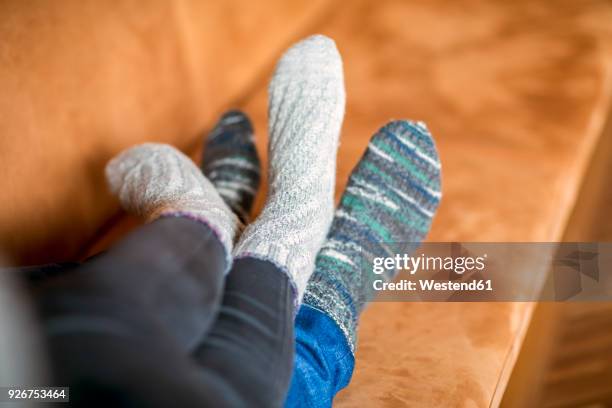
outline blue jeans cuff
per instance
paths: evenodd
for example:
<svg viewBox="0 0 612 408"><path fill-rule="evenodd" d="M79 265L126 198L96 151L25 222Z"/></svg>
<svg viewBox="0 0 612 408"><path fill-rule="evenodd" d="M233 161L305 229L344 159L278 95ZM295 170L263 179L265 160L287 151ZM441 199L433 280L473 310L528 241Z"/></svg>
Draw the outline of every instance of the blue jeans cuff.
<svg viewBox="0 0 612 408"><path fill-rule="evenodd" d="M285 407L330 407L336 394L350 382L354 367L354 357L348 345L346 338L334 320L322 311L304 304L300 308L295 321L296 349L293 376Z"/></svg>

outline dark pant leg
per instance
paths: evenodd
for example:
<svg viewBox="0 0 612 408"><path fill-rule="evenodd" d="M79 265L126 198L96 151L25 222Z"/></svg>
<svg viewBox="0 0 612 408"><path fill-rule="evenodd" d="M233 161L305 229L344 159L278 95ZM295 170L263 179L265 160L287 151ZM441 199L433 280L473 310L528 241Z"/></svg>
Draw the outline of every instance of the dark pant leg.
<svg viewBox="0 0 612 408"><path fill-rule="evenodd" d="M288 276L270 262L249 258L236 260L232 270L227 278L222 306L216 322L194 355L198 364L218 373L237 391L248 406L259 407L275 407L283 405L292 372L294 344L293 324L294 308L292 288Z"/></svg>
<svg viewBox="0 0 612 408"><path fill-rule="evenodd" d="M211 329L208 339L197 351L195 360L184 352L184 338L176 336L169 318L159 319L156 314L181 318L180 313L188 313L194 302L181 298L182 292L173 288L158 304L154 289L144 293L138 292L140 279L170 276L147 286L159 290L175 285L171 267L175 267L174 251L166 249L182 241L174 234L152 237L140 230L135 241L133 236L117 248L74 270L43 282L38 288L38 303L45 329L56 385L70 386L72 406L166 407L171 406L278 406L282 404L290 376L293 353L293 305L290 285L286 276L270 263L247 259L238 261L228 280L221 314ZM158 271L159 262L171 269L163 274ZM146 274L150 267L156 273ZM156 243L162 245L154 250Z"/></svg>
<svg viewBox="0 0 612 408"><path fill-rule="evenodd" d="M233 390L216 373L201 369L194 364L190 355L192 347L214 320L221 299L225 265L225 252L212 231L201 223L184 218L163 218L140 228L112 248L79 266L71 265L60 273L47 274L48 267L33 289L43 329L54 386L70 386L71 406L167 407L172 406L236 406L240 404Z"/></svg>
<svg viewBox="0 0 612 408"><path fill-rule="evenodd" d="M113 315L113 319L120 319L132 311L148 315L145 320L150 320L161 327L188 353L202 337L215 319L221 299L226 262L224 249L211 229L202 223L182 217L167 217L155 221L136 230L111 249L64 273L55 275L38 283L34 289L41 316L46 326L53 331L79 331L92 326L93 316L99 316L103 321L105 314ZM99 329L105 329L103 323Z"/></svg>
<svg viewBox="0 0 612 408"><path fill-rule="evenodd" d="M46 342L51 363L53 386L66 386L70 388L70 407L156 408L179 407L247 407L239 392L224 377L213 370L197 366L192 359L161 326L148 319L148 314L139 310L119 308L110 309L108 304L82 304L88 314L87 320L79 321L80 330L56 330L52 327L47 327ZM94 315L97 310L102 311L101 316Z"/></svg>

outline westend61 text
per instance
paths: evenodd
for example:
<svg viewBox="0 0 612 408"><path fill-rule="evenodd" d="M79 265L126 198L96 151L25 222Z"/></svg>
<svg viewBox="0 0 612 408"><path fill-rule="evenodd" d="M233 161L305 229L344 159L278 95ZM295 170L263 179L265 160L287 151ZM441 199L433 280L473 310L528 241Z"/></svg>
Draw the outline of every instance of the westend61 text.
<svg viewBox="0 0 612 408"><path fill-rule="evenodd" d="M464 282L442 281L421 279L416 281L410 280L402 280L395 282L386 282L382 280L375 280L373 283L374 290L379 291L465 291L493 291L492 281L489 279L487 280L481 279Z"/></svg>

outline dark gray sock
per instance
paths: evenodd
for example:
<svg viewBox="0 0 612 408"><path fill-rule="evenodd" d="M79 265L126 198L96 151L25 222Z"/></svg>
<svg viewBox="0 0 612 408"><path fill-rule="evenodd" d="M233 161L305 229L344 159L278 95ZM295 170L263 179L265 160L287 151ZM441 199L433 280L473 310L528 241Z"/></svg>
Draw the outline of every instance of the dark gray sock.
<svg viewBox="0 0 612 408"><path fill-rule="evenodd" d="M248 220L248 215L252 208L253 202L260 183L260 170L261 166L254 142L253 128L249 119L242 111L233 110L225 113L205 140L202 167L202 171L215 187L219 194L226 203L245 224Z"/></svg>

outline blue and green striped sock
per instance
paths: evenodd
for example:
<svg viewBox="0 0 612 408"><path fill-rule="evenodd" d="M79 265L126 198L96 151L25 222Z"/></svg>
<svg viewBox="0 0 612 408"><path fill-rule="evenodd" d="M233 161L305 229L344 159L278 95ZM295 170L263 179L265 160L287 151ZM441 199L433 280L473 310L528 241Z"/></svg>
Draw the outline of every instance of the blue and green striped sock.
<svg viewBox="0 0 612 408"><path fill-rule="evenodd" d="M374 275L372 268L373 257L393 256L397 253L402 254L422 241L428 232L441 197L440 178L440 161L432 138L426 127L421 122L393 121L379 130L371 140L367 150L350 177L326 240L316 258L316 267L305 292L304 304L324 312L336 322L346 337L350 350L354 351L358 318L365 305L374 297L373 279L392 280L397 271L391 271L384 275Z"/></svg>
<svg viewBox="0 0 612 408"><path fill-rule="evenodd" d="M205 141L204 151L202 163L202 170L205 176L210 180L221 197L243 223L247 222L260 182L260 161L254 143L253 128L249 119L243 112L233 110L225 113L220 119Z"/></svg>

